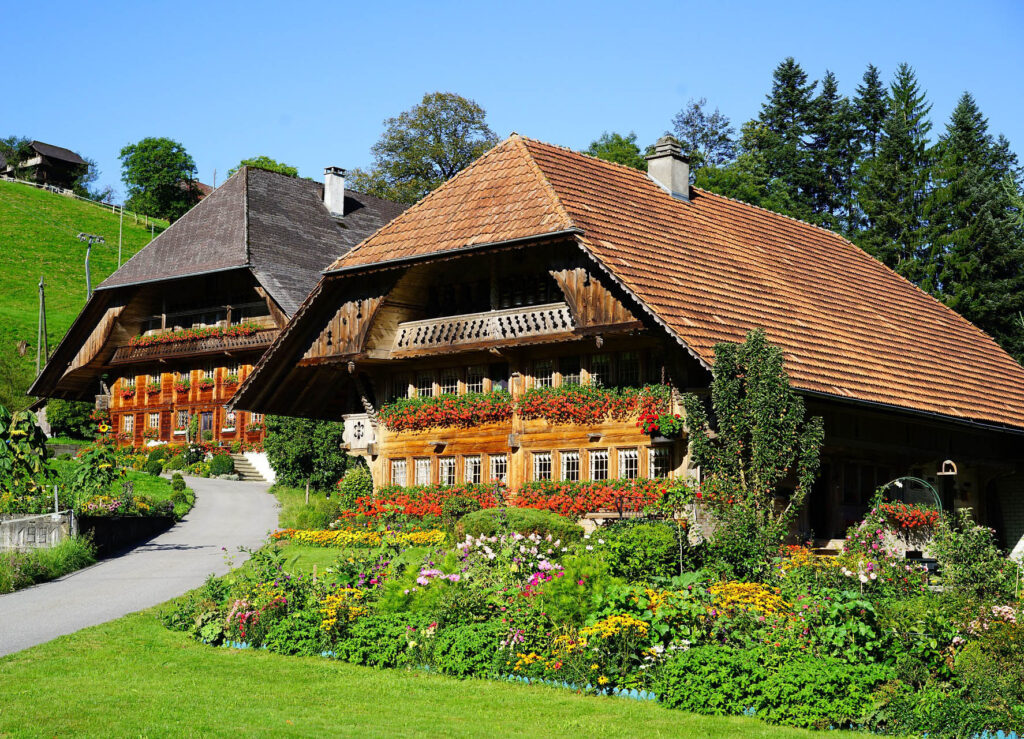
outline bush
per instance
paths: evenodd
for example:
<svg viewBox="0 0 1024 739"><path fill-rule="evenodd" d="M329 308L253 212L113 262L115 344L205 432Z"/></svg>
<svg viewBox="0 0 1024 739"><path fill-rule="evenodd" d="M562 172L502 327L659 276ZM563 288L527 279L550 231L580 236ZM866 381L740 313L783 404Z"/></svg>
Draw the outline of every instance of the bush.
<svg viewBox="0 0 1024 739"><path fill-rule="evenodd" d="M151 449L146 460L150 462L155 461L160 461L166 459L168 454L166 446L160 445Z"/></svg>
<svg viewBox="0 0 1024 739"><path fill-rule="evenodd" d="M544 583L536 602L538 610L547 614L551 621L581 625L595 612L606 599L606 594L611 588L623 585L621 580L609 576L607 563L601 558L593 554L579 555L563 558L563 576L554 578Z"/></svg>
<svg viewBox="0 0 1024 739"><path fill-rule="evenodd" d="M882 666L852 664L838 659L817 657L803 653L787 654L762 648L740 649L716 645L692 648L678 655L665 664L657 680L656 690L662 702L671 707L712 715L736 715L752 711L759 717L772 723L818 729L839 728L858 724L864 720L872 704L871 695L878 685L891 677L891 669Z"/></svg>
<svg viewBox="0 0 1024 739"><path fill-rule="evenodd" d="M453 531L460 519L473 512L481 510L481 504L476 500L467 496L455 496L445 500L442 504L441 509L441 523L443 528L449 532Z"/></svg>
<svg viewBox="0 0 1024 739"><path fill-rule="evenodd" d="M341 506L345 508L353 508L357 499L366 496L371 496L373 492L373 482L369 470L363 465L357 465L349 469L337 483L338 497Z"/></svg>
<svg viewBox="0 0 1024 739"><path fill-rule="evenodd" d="M174 472L171 477L172 489L176 490L180 489L184 489L186 487L184 479L182 475L178 472Z"/></svg>
<svg viewBox="0 0 1024 739"><path fill-rule="evenodd" d="M211 460L210 465L210 475L226 475L234 473L234 462L230 456L223 454L215 454Z"/></svg>
<svg viewBox="0 0 1024 739"><path fill-rule="evenodd" d="M581 539L583 532L582 528L572 520L549 511L518 508L488 508L465 515L458 523L456 528L458 536L492 536L507 532L515 532L523 534L535 533L541 536L551 534L553 538L569 541Z"/></svg>
<svg viewBox="0 0 1024 739"><path fill-rule="evenodd" d="M197 444L191 444L183 451L183 460L186 467L203 461L206 455L205 451L201 445Z"/></svg>
<svg viewBox="0 0 1024 739"><path fill-rule="evenodd" d="M304 486L308 479L313 490L331 490L346 472L350 457L340 449L344 427L342 423L280 416L267 416L264 446L270 464L277 474L277 479L281 484L293 486Z"/></svg>
<svg viewBox="0 0 1024 739"><path fill-rule="evenodd" d="M338 658L354 664L392 668L406 665L409 661L409 642L417 639L416 630L421 621L407 614L382 614L369 615L357 619L350 624L346 638L338 642L334 648Z"/></svg>
<svg viewBox="0 0 1024 739"><path fill-rule="evenodd" d="M77 439L92 439L96 431L96 422L92 419L93 405L87 402L52 399L47 402L46 409L46 419L50 426L52 435L57 436L65 436Z"/></svg>
<svg viewBox="0 0 1024 739"><path fill-rule="evenodd" d="M326 634L321 627L322 617L317 610L300 610L273 621L267 629L263 642L267 649L280 654L309 656L320 655L328 646Z"/></svg>
<svg viewBox="0 0 1024 739"><path fill-rule="evenodd" d="M441 630L436 636L431 652L431 662L442 673L458 677L490 677L496 674L496 657L500 649L500 640L507 630L500 622L491 621L453 627Z"/></svg>
<svg viewBox="0 0 1024 739"><path fill-rule="evenodd" d="M867 725L875 731L901 735L925 735L937 738L953 738L977 736L1000 730L1021 732L1024 725L1020 714L1010 714L971 702L969 696L960 691L951 691L937 685L930 685L920 690L894 680L876 692L874 697L878 706Z"/></svg>
<svg viewBox="0 0 1024 739"><path fill-rule="evenodd" d="M974 523L969 509L960 509L950 518L943 518L936 528L930 547L940 566L940 573L944 586L980 597L1012 595L1016 566L1007 559L996 544L994 530Z"/></svg>
<svg viewBox="0 0 1024 739"><path fill-rule="evenodd" d="M145 470L147 473L153 476L160 476L163 471L163 464L158 460L151 460L146 463Z"/></svg>
<svg viewBox="0 0 1024 739"><path fill-rule="evenodd" d="M672 523L664 522L637 522L625 521L602 530L602 537L607 540L606 554L612 574L634 582L650 581L654 578L669 578L687 571L699 569L695 549L688 544L685 530Z"/></svg>
<svg viewBox="0 0 1024 739"><path fill-rule="evenodd" d="M330 524L337 520L341 514L341 508L338 501L331 499L325 499L317 497L311 501L309 505L304 506L293 512L294 527L303 530L319 530L329 528Z"/></svg>
<svg viewBox="0 0 1024 739"><path fill-rule="evenodd" d="M176 454L176 455L169 457L164 464L165 470L181 470L185 468L185 460L183 454Z"/></svg>

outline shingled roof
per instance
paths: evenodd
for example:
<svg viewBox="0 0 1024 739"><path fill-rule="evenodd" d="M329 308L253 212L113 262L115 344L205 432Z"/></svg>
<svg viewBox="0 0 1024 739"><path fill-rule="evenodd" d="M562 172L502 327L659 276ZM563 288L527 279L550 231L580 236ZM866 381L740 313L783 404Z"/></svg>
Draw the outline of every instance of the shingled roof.
<svg viewBox="0 0 1024 739"><path fill-rule="evenodd" d="M804 391L978 422L1024 428L1024 370L984 332L843 238L827 230L695 188L688 202L673 198L643 172L514 135L334 263L331 270L357 270L373 264L461 249L474 245L576 231L576 238L661 324L703 362L713 366L715 343L741 341L748 330L759 327L784 351L791 382Z"/></svg>
<svg viewBox="0 0 1024 739"><path fill-rule="evenodd" d="M248 167L244 167L146 246L99 286L101 290L235 268L249 268L287 315L292 315L314 286L331 258L341 255L403 211L406 206L356 192L346 191L344 219L334 219L323 205L323 184Z"/></svg>

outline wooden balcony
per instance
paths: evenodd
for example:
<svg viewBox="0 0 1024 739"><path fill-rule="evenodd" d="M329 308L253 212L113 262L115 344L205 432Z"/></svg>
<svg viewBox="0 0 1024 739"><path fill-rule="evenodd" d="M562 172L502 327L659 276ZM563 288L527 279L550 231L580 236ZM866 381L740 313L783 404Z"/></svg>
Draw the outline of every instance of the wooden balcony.
<svg viewBox="0 0 1024 739"><path fill-rule="evenodd" d="M428 353L438 350L475 348L483 346L561 338L572 334L575 327L568 305L564 303L549 304L406 322L399 324L392 350L392 356Z"/></svg>
<svg viewBox="0 0 1024 739"><path fill-rule="evenodd" d="M212 337L140 346L122 345L116 349L110 363L114 365L143 362L154 360L223 354L229 355L256 350L263 351L271 345L279 333L279 328L260 329L250 335Z"/></svg>

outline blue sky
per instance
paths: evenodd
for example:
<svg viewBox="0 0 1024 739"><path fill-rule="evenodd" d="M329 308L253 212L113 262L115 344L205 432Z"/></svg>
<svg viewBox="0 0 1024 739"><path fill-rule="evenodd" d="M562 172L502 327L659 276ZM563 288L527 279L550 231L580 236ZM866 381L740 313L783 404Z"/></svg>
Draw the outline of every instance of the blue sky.
<svg viewBox="0 0 1024 739"><path fill-rule="evenodd" d="M244 157L265 154L299 167L301 175L319 178L325 165L366 166L384 119L412 106L428 91L445 90L471 97L486 108L491 126L501 136L513 132L580 149L606 130L635 131L643 145L660 136L690 97L705 97L738 125L758 113L776 63L791 54L815 80L831 68L837 75L844 93L851 95L869 61L879 67L887 81L900 61L911 62L931 100L936 131L941 130L957 98L966 89L974 93L994 132L1003 132L1024 157L1024 4L1020 0L807 2L522 2L490 5L433 0L419 3L275 2L208 2L81 2L21 3L5 10L3 101L0 105L0 135L24 135L77 150L99 162L102 183L121 189L118 150L144 136L167 136L182 142L197 162L202 182L223 181L224 173Z"/></svg>

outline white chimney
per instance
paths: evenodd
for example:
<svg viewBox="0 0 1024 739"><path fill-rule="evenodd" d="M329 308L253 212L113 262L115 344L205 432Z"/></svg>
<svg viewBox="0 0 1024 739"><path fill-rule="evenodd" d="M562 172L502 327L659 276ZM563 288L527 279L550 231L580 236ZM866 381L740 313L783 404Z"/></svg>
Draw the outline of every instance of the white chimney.
<svg viewBox="0 0 1024 739"><path fill-rule="evenodd" d="M656 142L654 153L646 157L648 164L648 175L653 181L671 194L674 198L689 201L689 159L682 154L681 145L674 137L666 135L662 137Z"/></svg>
<svg viewBox="0 0 1024 739"><path fill-rule="evenodd" d="M324 203L331 215L339 218L344 216L345 184L345 170L339 167L331 166L324 169Z"/></svg>

